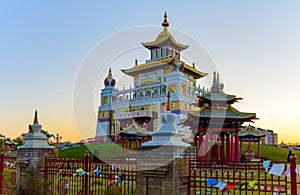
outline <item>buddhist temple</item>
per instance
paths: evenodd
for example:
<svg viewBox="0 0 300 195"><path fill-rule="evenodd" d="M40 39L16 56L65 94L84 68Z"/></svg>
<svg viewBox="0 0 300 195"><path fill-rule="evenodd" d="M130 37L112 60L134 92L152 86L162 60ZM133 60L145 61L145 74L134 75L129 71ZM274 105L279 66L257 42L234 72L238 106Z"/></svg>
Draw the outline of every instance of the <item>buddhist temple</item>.
<svg viewBox="0 0 300 195"><path fill-rule="evenodd" d="M251 147L251 143L255 142L258 145L257 150L257 156L259 160L261 156L260 143L261 145L261 139L266 136L266 134L261 132L254 127L255 126L248 125L245 129L240 131L238 134L240 142L240 151L242 151L242 144L243 142L247 142L248 144L247 150L245 153L245 159L247 160L251 160L255 158L255 154L252 149Z"/></svg>
<svg viewBox="0 0 300 195"><path fill-rule="evenodd" d="M233 104L243 98L238 98L234 95L227 94L223 91L224 85L219 80L219 75L214 71L213 82L210 91L199 96L199 111L195 111L189 112L186 120L181 123L181 125L190 127L194 132L194 147L196 147L198 152L198 158L201 160L207 160L213 159L220 160L223 162L239 162L240 160L241 152L239 142L239 138L240 126L245 122L251 122L256 119L256 114L254 113L241 112L234 108Z"/></svg>
<svg viewBox="0 0 300 195"><path fill-rule="evenodd" d="M189 46L178 42L168 30L169 24L166 12L162 24L163 29L153 41L141 43L149 53L149 58L140 64L136 59L134 65L120 70L125 74L129 76L134 80L131 88L127 89L119 90L115 88L116 81L113 77L113 70L110 69L107 77L104 81L105 86L100 95L101 105L99 106L96 133L96 139L102 140L107 136L113 139L119 136L119 134L135 126L137 129L148 132L156 132L161 123L159 115L165 112L167 99L167 92L170 91L172 101L170 107L170 112L176 114L176 125L178 125L180 120L186 116L188 112L193 110L193 105L199 95L208 92L196 85L197 80L208 74L196 69L194 64L188 64L181 60L181 53Z"/></svg>

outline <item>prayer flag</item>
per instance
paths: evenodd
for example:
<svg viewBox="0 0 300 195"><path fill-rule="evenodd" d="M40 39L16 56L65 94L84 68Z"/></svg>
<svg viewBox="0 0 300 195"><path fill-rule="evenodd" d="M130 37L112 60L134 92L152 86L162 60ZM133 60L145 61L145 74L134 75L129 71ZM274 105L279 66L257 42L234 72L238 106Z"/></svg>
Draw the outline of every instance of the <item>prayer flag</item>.
<svg viewBox="0 0 300 195"><path fill-rule="evenodd" d="M227 183L227 185L225 187L226 189L235 190L237 185L236 183Z"/></svg>
<svg viewBox="0 0 300 195"><path fill-rule="evenodd" d="M219 181L216 186L217 187L221 190L223 190L227 184L227 183Z"/></svg>
<svg viewBox="0 0 300 195"><path fill-rule="evenodd" d="M214 185L216 185L218 182L219 181L213 178L209 178L207 182L207 185L211 187Z"/></svg>
<svg viewBox="0 0 300 195"><path fill-rule="evenodd" d="M269 174L273 174L278 176L282 176L281 175L284 170L285 166L284 164L273 164L273 165L270 170L269 173Z"/></svg>
<svg viewBox="0 0 300 195"><path fill-rule="evenodd" d="M265 169L267 173L269 169L269 166L271 162L270 160L265 160L267 161L263 161L263 166Z"/></svg>
<svg viewBox="0 0 300 195"><path fill-rule="evenodd" d="M258 179L250 181L249 180L248 184L252 189L255 184L256 184L257 180Z"/></svg>

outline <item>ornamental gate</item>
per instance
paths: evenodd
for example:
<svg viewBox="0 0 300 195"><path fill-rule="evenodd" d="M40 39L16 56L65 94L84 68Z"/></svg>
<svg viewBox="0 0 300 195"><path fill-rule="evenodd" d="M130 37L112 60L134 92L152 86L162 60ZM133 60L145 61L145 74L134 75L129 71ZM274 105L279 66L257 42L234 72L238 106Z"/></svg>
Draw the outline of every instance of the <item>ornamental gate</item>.
<svg viewBox="0 0 300 195"><path fill-rule="evenodd" d="M283 173L279 176L272 174L267 173L264 167L262 162L234 163L220 163L213 161L210 162L206 161L190 160L189 165L189 190L188 194L192 195L201 194L212 194L216 195L231 194L250 194L254 195L267 194L271 195L276 194L288 194L291 188L290 183L288 186L288 178ZM287 168L287 163L284 161L279 161L273 162L268 166L277 164L281 164L282 168L284 165L284 170L288 169Z"/></svg>
<svg viewBox="0 0 300 195"><path fill-rule="evenodd" d="M51 194L66 194L70 195L85 194L101 195L106 194L115 194L113 195L124 194L129 195L136 194L136 165L135 161L117 160L113 160L110 162L94 162L87 156L83 159L65 159L49 157L46 157L45 162L45 172L44 176L45 188L46 193Z"/></svg>

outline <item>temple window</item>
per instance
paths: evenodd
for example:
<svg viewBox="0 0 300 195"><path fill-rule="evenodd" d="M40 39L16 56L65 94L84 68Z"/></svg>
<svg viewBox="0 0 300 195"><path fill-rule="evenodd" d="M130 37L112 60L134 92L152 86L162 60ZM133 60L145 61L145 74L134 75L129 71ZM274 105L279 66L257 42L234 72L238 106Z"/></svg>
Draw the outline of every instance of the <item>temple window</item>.
<svg viewBox="0 0 300 195"><path fill-rule="evenodd" d="M181 84L181 93L185 95L186 95L186 85L185 84Z"/></svg>
<svg viewBox="0 0 300 195"><path fill-rule="evenodd" d="M158 48L157 51L157 58L160 58L161 56L161 48Z"/></svg>
<svg viewBox="0 0 300 195"><path fill-rule="evenodd" d="M153 85L154 83L154 79L152 78L145 78L147 79L143 79L142 82L142 86Z"/></svg>
<svg viewBox="0 0 300 195"><path fill-rule="evenodd" d="M160 90L160 92L161 96L165 96L166 94L166 86L162 86Z"/></svg>
<svg viewBox="0 0 300 195"><path fill-rule="evenodd" d="M157 88L155 88L154 87L153 92L152 96L154 97L157 97L158 96L158 92Z"/></svg>
<svg viewBox="0 0 300 195"><path fill-rule="evenodd" d="M176 108L176 104L174 103L172 103L171 106L172 109Z"/></svg>
<svg viewBox="0 0 300 195"><path fill-rule="evenodd" d="M150 58L155 59L156 57L156 49L152 49L152 57Z"/></svg>
<svg viewBox="0 0 300 195"><path fill-rule="evenodd" d="M148 88L145 92L145 96L146 98L150 98L151 94L150 88L149 90Z"/></svg>
<svg viewBox="0 0 300 195"><path fill-rule="evenodd" d="M161 83L161 77L158 78L158 83Z"/></svg>
<svg viewBox="0 0 300 195"><path fill-rule="evenodd" d="M116 96L112 96L112 102L116 102L116 98L117 100Z"/></svg>
<svg viewBox="0 0 300 195"><path fill-rule="evenodd" d="M162 51L162 55L163 57L167 55L166 48L166 46L164 46Z"/></svg>
<svg viewBox="0 0 300 195"><path fill-rule="evenodd" d="M169 84L168 88L169 86L169 91L172 92L176 93L177 91L177 85L175 84Z"/></svg>
<svg viewBox="0 0 300 195"><path fill-rule="evenodd" d="M109 97L105 96L103 98L103 104L107 104L108 98Z"/></svg>

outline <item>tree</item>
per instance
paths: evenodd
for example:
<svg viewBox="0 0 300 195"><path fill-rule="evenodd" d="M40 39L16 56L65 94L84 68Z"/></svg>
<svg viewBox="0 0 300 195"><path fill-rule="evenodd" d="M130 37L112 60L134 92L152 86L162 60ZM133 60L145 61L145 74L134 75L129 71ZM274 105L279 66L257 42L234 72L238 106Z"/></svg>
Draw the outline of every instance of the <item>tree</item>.
<svg viewBox="0 0 300 195"><path fill-rule="evenodd" d="M16 145L16 147L17 147L24 144L24 137L21 135L16 138L12 140Z"/></svg>

